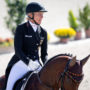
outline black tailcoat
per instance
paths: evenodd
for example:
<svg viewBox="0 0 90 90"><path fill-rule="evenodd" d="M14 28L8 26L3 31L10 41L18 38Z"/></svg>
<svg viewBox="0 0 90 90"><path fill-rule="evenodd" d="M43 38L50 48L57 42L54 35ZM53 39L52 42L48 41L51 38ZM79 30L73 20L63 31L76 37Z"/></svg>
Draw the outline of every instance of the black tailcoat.
<svg viewBox="0 0 90 90"><path fill-rule="evenodd" d="M41 48L41 59L43 63L45 62L47 54L47 33L41 26L40 29L40 33L36 32L35 33L32 27L29 22L25 22L27 23L22 23L24 24L18 25L18 28L17 26L15 36L14 43L15 53L11 60L10 61L6 70L6 78L8 77L10 70L13 65L20 60L21 60L26 64L30 63L29 62L29 59L26 58L28 57L33 60L34 60L38 59L39 61L39 54L38 50L40 46Z"/></svg>

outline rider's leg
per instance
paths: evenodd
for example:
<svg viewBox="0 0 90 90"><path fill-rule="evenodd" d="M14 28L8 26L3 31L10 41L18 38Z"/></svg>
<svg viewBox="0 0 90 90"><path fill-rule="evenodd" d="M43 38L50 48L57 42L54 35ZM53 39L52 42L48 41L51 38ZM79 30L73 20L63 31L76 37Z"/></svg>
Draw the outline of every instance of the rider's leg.
<svg viewBox="0 0 90 90"><path fill-rule="evenodd" d="M13 87L15 83L18 79L22 78L22 76L26 74L29 70L28 66L24 63L22 63L24 62L20 60L20 61L15 64L12 68L9 75L7 83L6 90L13 90Z"/></svg>

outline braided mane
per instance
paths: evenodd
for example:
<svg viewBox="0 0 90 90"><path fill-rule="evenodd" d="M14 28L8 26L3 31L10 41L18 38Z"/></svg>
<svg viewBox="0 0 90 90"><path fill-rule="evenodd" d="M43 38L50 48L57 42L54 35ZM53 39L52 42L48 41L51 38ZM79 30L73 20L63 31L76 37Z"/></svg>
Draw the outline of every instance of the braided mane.
<svg viewBox="0 0 90 90"><path fill-rule="evenodd" d="M67 56L72 57L72 55L70 54L59 54L55 56L48 60L51 60L59 56Z"/></svg>
<svg viewBox="0 0 90 90"><path fill-rule="evenodd" d="M72 57L72 54L68 54L67 53L63 54L59 54L51 58L46 62L48 62L59 56L67 56Z"/></svg>

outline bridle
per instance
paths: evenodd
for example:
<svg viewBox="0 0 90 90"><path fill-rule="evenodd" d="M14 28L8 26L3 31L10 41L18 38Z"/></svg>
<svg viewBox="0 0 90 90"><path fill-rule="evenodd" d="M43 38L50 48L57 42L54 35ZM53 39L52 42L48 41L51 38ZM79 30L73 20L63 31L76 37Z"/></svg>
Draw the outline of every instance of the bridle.
<svg viewBox="0 0 90 90"><path fill-rule="evenodd" d="M73 73L72 72L68 70L69 65L71 61L71 58L67 63L63 73L62 72L57 82L58 87L59 87L59 83L61 80L61 90L65 90L64 86L64 82L65 76L66 76L71 79L75 84L76 82L77 87L78 86L80 82L81 82L83 78L83 74L79 74ZM81 77L81 80L77 80L73 77Z"/></svg>
<svg viewBox="0 0 90 90"><path fill-rule="evenodd" d="M64 82L65 76L66 76L71 79L72 79L73 82L74 80L74 84L75 82L77 86L78 86L82 79L78 81L79 80L74 79L73 76L78 77L83 77L83 74L79 74L73 73L68 70L69 65L71 61L71 60L70 58L66 65L64 71L65 72L62 72L58 80L57 81L57 87L55 88L59 88L59 82L61 82L61 90L65 90L64 86ZM50 88L50 90L54 90L53 86L48 85L43 83L40 79L39 75L38 74L38 78L41 84L45 87Z"/></svg>

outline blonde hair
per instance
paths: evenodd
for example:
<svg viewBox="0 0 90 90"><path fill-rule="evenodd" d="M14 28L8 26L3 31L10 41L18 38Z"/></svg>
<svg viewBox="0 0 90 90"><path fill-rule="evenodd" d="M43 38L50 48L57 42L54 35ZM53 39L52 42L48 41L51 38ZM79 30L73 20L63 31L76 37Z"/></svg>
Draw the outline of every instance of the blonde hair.
<svg viewBox="0 0 90 90"><path fill-rule="evenodd" d="M31 20L27 15L26 19L27 21Z"/></svg>

